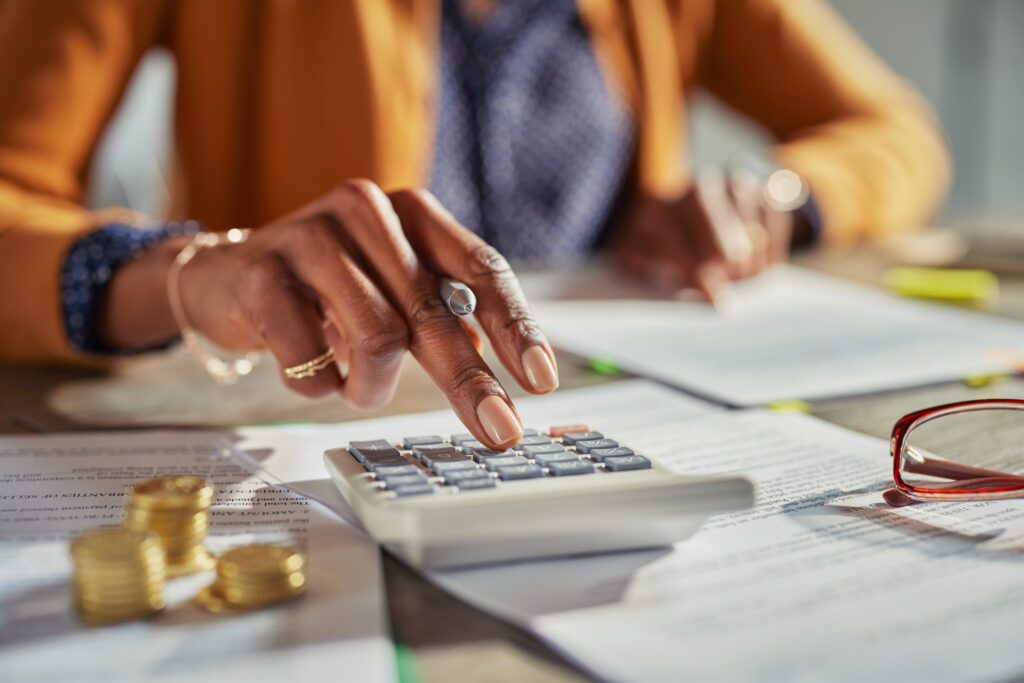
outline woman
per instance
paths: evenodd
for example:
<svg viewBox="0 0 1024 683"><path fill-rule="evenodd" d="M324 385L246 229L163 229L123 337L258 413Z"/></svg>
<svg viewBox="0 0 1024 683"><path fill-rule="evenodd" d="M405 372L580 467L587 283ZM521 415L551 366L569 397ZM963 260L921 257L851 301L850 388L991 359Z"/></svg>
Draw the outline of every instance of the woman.
<svg viewBox="0 0 1024 683"><path fill-rule="evenodd" d="M446 0L317 1L181 0L0 0L0 358L18 362L85 359L97 354L158 347L189 327L224 348L271 350L289 387L313 397L337 390L356 406L374 408L390 399L407 349L426 368L469 429L492 448L514 442L522 430L511 402L436 292L438 274L460 279L476 291L478 318L503 364L526 390L543 394L558 386L552 351L532 318L505 257L563 261L587 253L606 238L626 268L673 286L694 286L712 299L727 280L749 276L788 251L791 242L843 241L918 225L936 205L948 181L948 160L938 130L916 96L877 61L825 6L814 0L580 0L499 2ZM137 218L87 211L78 204L90 155L138 59L153 45L166 45L178 62L176 132L182 215L218 232L243 225L257 230L191 243L189 223L136 231ZM690 173L681 150L686 95L702 88L767 127L780 142L771 150L786 192L780 203L755 180Z"/></svg>

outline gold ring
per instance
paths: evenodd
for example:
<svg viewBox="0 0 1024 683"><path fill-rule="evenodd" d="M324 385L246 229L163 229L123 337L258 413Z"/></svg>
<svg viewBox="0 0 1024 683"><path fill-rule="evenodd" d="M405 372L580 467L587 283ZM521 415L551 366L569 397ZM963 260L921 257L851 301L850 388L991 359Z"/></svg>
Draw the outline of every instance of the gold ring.
<svg viewBox="0 0 1024 683"><path fill-rule="evenodd" d="M333 347L329 347L326 351L312 360L282 369L286 377L292 379L298 379L310 377L314 375L321 370L326 368L334 362L334 351Z"/></svg>

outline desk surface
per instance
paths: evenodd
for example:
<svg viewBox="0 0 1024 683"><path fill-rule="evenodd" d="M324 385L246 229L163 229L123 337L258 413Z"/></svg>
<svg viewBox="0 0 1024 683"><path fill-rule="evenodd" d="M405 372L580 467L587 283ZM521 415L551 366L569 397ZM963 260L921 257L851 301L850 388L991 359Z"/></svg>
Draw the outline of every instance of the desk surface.
<svg viewBox="0 0 1024 683"><path fill-rule="evenodd" d="M170 426L191 427L294 421L338 422L367 417L346 406L338 397L314 402L291 393L279 385L274 362L264 363L247 382L246 392L215 386L189 358L178 352L133 361L110 373L60 369L25 369L0 366L0 433L15 433ZM423 681L488 679L493 681L564 680L584 675L529 633L496 619L450 596L393 558L383 558L390 614L397 641L413 650L416 666ZM959 382L871 396L816 403L813 414L857 431L886 438L897 417L920 407L955 400L993 396L1024 397L1024 380L1012 377L984 387L971 387ZM407 362L395 400L379 414L427 411L445 406L443 397L421 370ZM877 256L867 249L840 253L822 253L800 258L799 263L860 280L877 283L881 267ZM1001 278L1002 294L993 312L1024 319L1024 276ZM558 356L562 387L580 387L623 378L593 374L574 358ZM499 378L514 396L522 396L506 373L499 370ZM491 367L499 366L490 356Z"/></svg>

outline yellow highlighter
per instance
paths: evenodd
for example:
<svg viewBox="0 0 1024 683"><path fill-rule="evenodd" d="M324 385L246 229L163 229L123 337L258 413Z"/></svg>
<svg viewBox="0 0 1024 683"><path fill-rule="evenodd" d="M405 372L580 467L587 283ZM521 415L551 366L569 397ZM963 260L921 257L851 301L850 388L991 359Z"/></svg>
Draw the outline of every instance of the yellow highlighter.
<svg viewBox="0 0 1024 683"><path fill-rule="evenodd" d="M998 279L992 272L978 269L950 269L907 267L895 267L887 270L883 280L886 287L892 291L906 296L967 302L982 302L991 300L998 296Z"/></svg>

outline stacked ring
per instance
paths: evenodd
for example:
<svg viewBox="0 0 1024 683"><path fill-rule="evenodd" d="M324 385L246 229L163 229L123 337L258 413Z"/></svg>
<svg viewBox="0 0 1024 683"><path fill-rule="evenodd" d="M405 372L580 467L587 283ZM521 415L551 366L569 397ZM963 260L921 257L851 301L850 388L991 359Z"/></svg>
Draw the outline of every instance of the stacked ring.
<svg viewBox="0 0 1024 683"><path fill-rule="evenodd" d="M286 377L290 379L298 379L311 377L321 370L323 370L334 362L334 351L333 347L329 347L326 351L312 360L296 365L284 368L283 371Z"/></svg>

